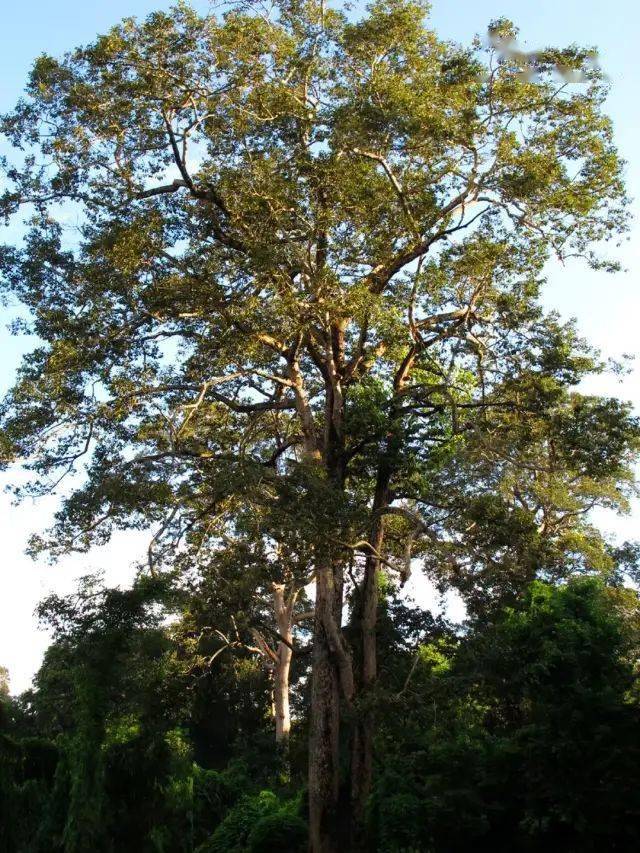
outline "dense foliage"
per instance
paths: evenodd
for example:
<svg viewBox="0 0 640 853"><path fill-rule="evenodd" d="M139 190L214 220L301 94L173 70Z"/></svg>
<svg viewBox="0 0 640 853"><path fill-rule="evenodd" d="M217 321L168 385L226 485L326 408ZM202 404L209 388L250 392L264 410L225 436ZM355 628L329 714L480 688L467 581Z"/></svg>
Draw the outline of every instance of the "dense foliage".
<svg viewBox="0 0 640 853"><path fill-rule="evenodd" d="M505 607L495 619L469 624L463 634L388 594L381 601L380 652L393 657L393 665L383 669L377 688L380 719L376 745L376 781L367 811L368 849L383 851L460 851L468 849L594 851L635 849L640 827L640 713L637 663L640 635L640 613L636 593L587 577L559 587L538 581L527 588L518 607ZM255 662L230 656L204 678L194 675L180 625L159 628L154 614L166 591L144 586L126 594L102 589L95 579L77 597L48 600L42 611L57 632L31 692L2 702L2 853L73 851L294 851L306 849L304 713L297 720L287 756L271 748L268 693ZM202 716L203 703L214 719Z"/></svg>

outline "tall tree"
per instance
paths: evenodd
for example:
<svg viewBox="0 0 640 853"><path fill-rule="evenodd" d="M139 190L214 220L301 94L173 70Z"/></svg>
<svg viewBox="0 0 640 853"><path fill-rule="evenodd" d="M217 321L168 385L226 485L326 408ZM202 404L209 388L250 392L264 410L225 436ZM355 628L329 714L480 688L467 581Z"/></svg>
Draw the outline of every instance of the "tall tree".
<svg viewBox="0 0 640 853"><path fill-rule="evenodd" d="M425 25L426 6L414 0L380 0L355 21L319 2L279 2L269 15L240 3L221 17L199 17L184 4L139 23L131 19L59 61L42 55L33 68L26 97L1 127L25 159L6 168L9 184L1 205L8 217L25 204L34 212L24 247L3 250L4 285L29 307L41 345L28 356L4 407L3 457L27 459L35 492L54 489L64 475L84 466L87 481L70 489L48 548L58 552L105 540L113 528L159 524L156 542L198 534L212 544L235 532L237 518L249 507L260 506L267 536L277 543L282 517L310 554L315 585L309 786L311 849L337 850L340 713L375 683L378 580L386 558L385 527L408 510L395 497L466 430L464 411L549 405L548 389L572 383L573 335L540 310L538 294L546 258L578 255L597 265L590 246L624 228L625 198L609 121L600 112L606 88L591 51L573 48L525 54L514 47L515 29L506 21L492 24L486 51L479 40L468 50L440 41ZM352 754L352 807L358 822L371 787L373 718L364 710L357 721ZM346 569L354 555L365 555L359 585L358 639L351 650L341 629ZM540 392L520 401L519 383L535 385ZM72 236L62 226L72 213L80 224Z"/></svg>

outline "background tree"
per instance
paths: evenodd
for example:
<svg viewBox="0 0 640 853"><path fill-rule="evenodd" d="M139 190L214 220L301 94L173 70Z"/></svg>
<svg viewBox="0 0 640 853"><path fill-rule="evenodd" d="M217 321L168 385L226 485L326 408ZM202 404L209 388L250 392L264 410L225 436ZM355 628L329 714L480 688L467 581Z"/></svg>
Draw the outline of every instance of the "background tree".
<svg viewBox="0 0 640 853"><path fill-rule="evenodd" d="M186 548L177 560L179 582L184 585L184 578L191 576L191 581L187 583L188 608L183 615L181 631L188 629L189 643L202 653L206 649L199 666L209 672L220 655L231 653L250 654L258 657L270 680L276 741L286 747L291 727L291 669L294 652L302 649L300 641L308 632L308 623L313 617L313 610L309 610L305 588L310 583L308 555L282 540L275 542L261 535L261 516L252 518L252 536L227 540L225 550L198 547L197 554ZM192 561L197 561L198 569L194 573ZM184 568L185 564L191 565L191 572Z"/></svg>
<svg viewBox="0 0 640 853"><path fill-rule="evenodd" d="M429 472L430 486L407 493L418 520L429 527L430 535L423 563L433 579L445 590L452 585L461 592L470 613L481 618L493 608L513 604L535 578L559 582L577 573L599 573L610 578L622 563L620 556L592 522L591 511L599 507L627 513L630 499L636 492L633 469L638 447L638 422L627 406L614 399L594 398L557 388L553 390L554 401L541 410L532 405L523 410L483 414L482 429L471 428L454 453L443 459L439 470Z"/></svg>
<svg viewBox="0 0 640 853"><path fill-rule="evenodd" d="M637 703L633 698L634 669L626 655L636 656L637 641L621 614L619 593L588 577L557 588L537 580L516 608L507 608L462 638L435 634L398 668L389 672L379 747L382 762L370 813L375 836L374 849L388 851L407 849L454 851L467 849L469 844L500 850L599 850L604 846L625 851L633 846L640 820L637 791Z"/></svg>

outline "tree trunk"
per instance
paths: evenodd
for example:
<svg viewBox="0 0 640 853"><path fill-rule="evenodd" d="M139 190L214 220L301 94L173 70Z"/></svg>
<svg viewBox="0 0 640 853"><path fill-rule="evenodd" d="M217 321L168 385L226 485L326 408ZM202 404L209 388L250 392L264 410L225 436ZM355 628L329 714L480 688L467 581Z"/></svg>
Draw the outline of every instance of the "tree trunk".
<svg viewBox="0 0 640 853"><path fill-rule="evenodd" d="M292 652L293 633L292 628L292 612L296 595L295 590L290 594L289 601L285 603L284 592L284 584L274 584L274 602L278 632L284 639L279 642L276 651L277 658L274 668L274 707L276 731L276 742L284 746L288 740L291 726L289 694L290 690L289 680Z"/></svg>
<svg viewBox="0 0 640 853"><path fill-rule="evenodd" d="M351 846L353 850L366 850L365 825L366 806L371 790L373 775L373 757L375 718L370 695L377 679L377 635L378 585L380 566L379 556L384 544L384 523L381 511L389 504L390 467L386 455L380 462L372 511L373 515L369 540L373 550L366 558L360 605L360 671L359 694L361 704L356 718L352 737L350 777L351 781Z"/></svg>
<svg viewBox="0 0 640 853"><path fill-rule="evenodd" d="M366 559L360 606L361 656L361 673L359 687L361 701L361 711L357 717L352 741L351 762L351 849L366 850L364 823L367 801L371 791L373 775L373 755L375 724L374 708L369 697L377 679L377 635L378 579L380 568L380 557L384 544L384 532L383 511L388 508L392 500L390 486L395 463L402 444L399 434L400 424L398 414L397 401L410 376L418 350L416 346L412 346L401 363L394 378L394 399L391 406L386 447L379 461L372 511L372 519L369 542L373 549Z"/></svg>
<svg viewBox="0 0 640 853"><path fill-rule="evenodd" d="M310 853L339 853L339 817L338 813L339 779L340 677L340 670L335 652L335 640L328 625L340 625L342 602L342 582L341 569L328 561L316 571L316 596L312 674L310 744L309 753L309 785Z"/></svg>
<svg viewBox="0 0 640 853"><path fill-rule="evenodd" d="M339 757L341 693L350 707L353 697L353 674L351 656L342 637L343 565L329 553L318 553L316 563L316 594L313 648L309 761L309 848L312 853L338 853L346 848L340 842L342 822L338 807L340 787ZM319 365L325 380L325 423L322 458L327 478L338 494L344 490L345 463L343 425L344 421L344 396L342 386L344 363L344 322L333 324L326 337L324 359ZM291 375L297 389L297 406L303 415L308 405L293 371ZM320 249L318 263L324 266L324 249Z"/></svg>
<svg viewBox="0 0 640 853"><path fill-rule="evenodd" d="M291 725L289 695L289 675L292 652L284 643L280 643L278 649L279 665L275 667L274 676L274 703L276 734L276 742L281 743L287 742L290 732Z"/></svg>
<svg viewBox="0 0 640 853"><path fill-rule="evenodd" d="M373 769L374 710L370 704L370 694L376 680L377 670L376 625L377 620L379 560L371 554L366 561L362 593L361 616L361 669L359 689L361 704L355 719L351 749L351 831L352 849L357 850L365 850L364 825L366 805L371 790ZM380 518L379 523L379 534L371 539L371 543L378 553L383 541L382 522Z"/></svg>
<svg viewBox="0 0 640 853"><path fill-rule="evenodd" d="M377 609L378 562L374 557L367 561L363 586L363 608L361 620L361 678L359 692L361 702L354 725L351 749L351 836L353 850L364 849L364 825L366 805L371 788L373 769L373 744L374 724L373 709L368 705L370 692L375 682L377 667L375 641L376 615L370 611Z"/></svg>
<svg viewBox="0 0 640 853"><path fill-rule="evenodd" d="M279 652L286 650L282 656L280 666L275 668L274 681L274 701L276 736L276 742L282 743L287 741L290 733L291 723L289 697L289 673L291 658L291 650L281 643Z"/></svg>

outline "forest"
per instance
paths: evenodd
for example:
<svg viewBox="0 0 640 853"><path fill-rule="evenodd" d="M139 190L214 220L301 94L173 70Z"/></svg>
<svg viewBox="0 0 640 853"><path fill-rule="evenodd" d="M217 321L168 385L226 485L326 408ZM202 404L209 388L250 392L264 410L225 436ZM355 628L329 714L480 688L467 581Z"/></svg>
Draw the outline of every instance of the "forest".
<svg viewBox="0 0 640 853"><path fill-rule="evenodd" d="M550 263L577 260L607 283L630 221L623 165L604 104L609 84L591 47L520 49L515 25L500 17L468 47L438 38L423 0L374 0L364 9L310 0L276 0L270 5L239 0L203 16L184 3L141 19L127 18L87 45L35 60L23 97L0 124L13 153L1 161L0 216L22 235L0 248L0 295L21 308L11 330L34 341L0 407L0 463L15 479L15 501L57 496L56 519L29 540L29 554L53 562L110 542L121 531L147 532L148 550L128 588L88 571L71 594L49 594L37 614L52 639L31 688L16 696L0 666L0 853L363 853L455 853L459 851L636 851L640 835L640 544L612 540L597 525L598 511L628 512L637 489L640 423L630 403L584 391L591 378L629 369L601 354L542 299ZM462 622L408 591L417 575L465 605Z"/></svg>

